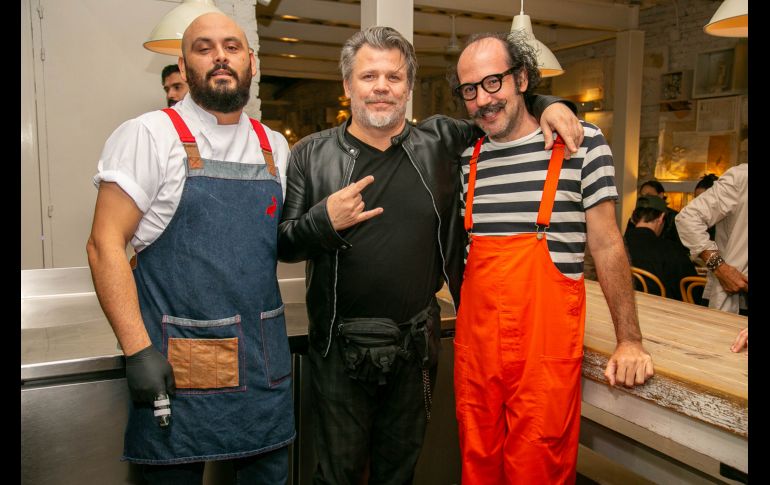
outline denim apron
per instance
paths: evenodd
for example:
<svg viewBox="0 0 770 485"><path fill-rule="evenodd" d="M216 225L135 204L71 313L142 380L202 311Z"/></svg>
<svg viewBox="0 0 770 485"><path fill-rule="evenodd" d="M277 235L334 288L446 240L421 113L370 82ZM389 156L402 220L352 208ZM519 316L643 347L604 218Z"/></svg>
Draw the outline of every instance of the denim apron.
<svg viewBox="0 0 770 485"><path fill-rule="evenodd" d="M175 372L176 394L171 399L171 425L160 428L150 404L130 403L123 459L134 463L169 464L238 458L258 454L289 445L295 438L291 389L291 362L283 306L277 279L277 228L283 203L281 184L264 130L258 121L251 120L261 144L266 164L246 164L200 158L195 140L175 110L164 110L173 122L186 151L186 178L180 201L171 222L159 238L136 256L132 264L142 316L153 345L168 358Z"/></svg>

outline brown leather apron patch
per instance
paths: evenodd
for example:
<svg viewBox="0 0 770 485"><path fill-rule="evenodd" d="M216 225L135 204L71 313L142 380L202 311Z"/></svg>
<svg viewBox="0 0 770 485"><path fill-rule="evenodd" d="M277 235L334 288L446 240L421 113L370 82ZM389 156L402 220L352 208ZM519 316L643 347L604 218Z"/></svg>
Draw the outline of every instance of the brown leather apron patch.
<svg viewBox="0 0 770 485"><path fill-rule="evenodd" d="M214 339L198 339L168 338L168 359L172 366L177 388L211 389L229 387L235 387L239 385L238 351L238 338Z"/></svg>

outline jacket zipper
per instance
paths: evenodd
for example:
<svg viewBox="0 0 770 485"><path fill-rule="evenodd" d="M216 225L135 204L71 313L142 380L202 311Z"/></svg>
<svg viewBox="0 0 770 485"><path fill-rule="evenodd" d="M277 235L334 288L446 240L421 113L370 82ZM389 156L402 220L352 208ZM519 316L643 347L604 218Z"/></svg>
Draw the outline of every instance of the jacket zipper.
<svg viewBox="0 0 770 485"><path fill-rule="evenodd" d="M338 258L339 250L335 251L334 271L333 294L333 312L329 330L327 346L323 354L324 359L328 354L332 342L334 327L334 323L336 319L337 309L336 307L337 303L337 295L336 291L337 287L338 271ZM351 156L350 168L343 181L342 186L338 189L341 189L349 185L352 177L352 172L355 164L356 158Z"/></svg>

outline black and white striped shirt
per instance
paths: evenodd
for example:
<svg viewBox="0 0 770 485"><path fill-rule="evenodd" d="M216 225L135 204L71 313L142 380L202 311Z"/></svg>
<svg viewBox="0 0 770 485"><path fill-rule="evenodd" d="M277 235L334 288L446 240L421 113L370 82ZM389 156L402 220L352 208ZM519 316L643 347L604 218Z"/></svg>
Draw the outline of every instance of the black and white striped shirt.
<svg viewBox="0 0 770 485"><path fill-rule="evenodd" d="M486 139L481 148L477 164L476 184L473 205L473 234L504 236L535 232L535 225L551 152L543 150L544 142L542 131L538 128L535 132L514 141L500 143ZM565 276L576 279L582 275L586 236L585 211L602 201L618 199L618 193L615 185L613 160L610 149L600 129L592 124L581 120L584 130L584 139L579 151L568 160L564 160L560 175L549 229L546 237L552 261ZM463 201L467 196L470 158L473 152L473 146L463 152L461 161L463 174Z"/></svg>

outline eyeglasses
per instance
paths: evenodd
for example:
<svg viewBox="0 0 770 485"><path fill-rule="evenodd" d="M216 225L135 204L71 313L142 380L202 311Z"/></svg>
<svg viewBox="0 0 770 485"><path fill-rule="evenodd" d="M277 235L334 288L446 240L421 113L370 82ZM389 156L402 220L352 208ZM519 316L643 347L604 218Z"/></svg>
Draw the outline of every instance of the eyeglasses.
<svg viewBox="0 0 770 485"><path fill-rule="evenodd" d="M478 93L477 86L481 86L487 93L492 94L500 91L502 85L502 81L505 76L514 72L515 68L511 68L502 73L489 75L485 77L479 82L462 84L455 88L454 93L460 97L467 101L473 100L476 98Z"/></svg>

